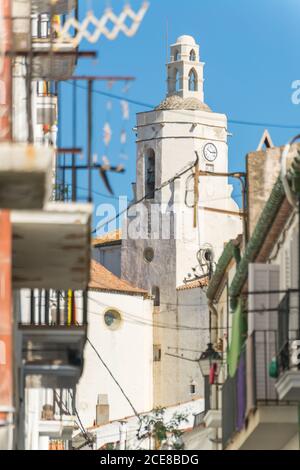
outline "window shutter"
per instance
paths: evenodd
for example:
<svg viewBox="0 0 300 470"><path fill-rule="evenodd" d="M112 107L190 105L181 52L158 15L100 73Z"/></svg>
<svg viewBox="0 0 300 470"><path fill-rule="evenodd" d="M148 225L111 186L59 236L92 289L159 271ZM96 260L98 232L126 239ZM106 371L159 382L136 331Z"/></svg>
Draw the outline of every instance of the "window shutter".
<svg viewBox="0 0 300 470"><path fill-rule="evenodd" d="M287 286L287 288L298 289L298 229L294 229L292 236L292 239L290 245L291 275L291 281L290 286Z"/></svg>
<svg viewBox="0 0 300 470"><path fill-rule="evenodd" d="M249 296L248 305L250 310L262 310L262 313L255 312L248 314L248 330L249 336L252 335L249 341L253 342L252 356L250 367L252 374L247 376L247 389L254 387L255 399L276 399L276 391L274 385L274 379L270 378L268 374L269 365L276 354L276 331L278 327L278 316L277 311L279 302L280 266L267 264L249 264L249 291L255 293ZM251 407L251 399L248 403L248 408ZM271 294L270 291L278 291ZM260 291L265 293L259 294ZM250 343L246 346L249 348Z"/></svg>
<svg viewBox="0 0 300 470"><path fill-rule="evenodd" d="M280 267L276 265L252 263L253 264L249 264L249 291L255 293L248 296L248 309L254 313L248 313L248 334L251 335L254 330L277 330L277 315L275 309L277 309L279 302L279 293L270 293L270 291L279 291L280 273ZM265 312L260 313L256 312L258 310L265 310ZM260 291L265 293L259 294ZM271 309L275 311L267 311Z"/></svg>
<svg viewBox="0 0 300 470"><path fill-rule="evenodd" d="M291 259L290 248L286 248L284 252L284 258L285 276L285 289L289 289L291 285Z"/></svg>

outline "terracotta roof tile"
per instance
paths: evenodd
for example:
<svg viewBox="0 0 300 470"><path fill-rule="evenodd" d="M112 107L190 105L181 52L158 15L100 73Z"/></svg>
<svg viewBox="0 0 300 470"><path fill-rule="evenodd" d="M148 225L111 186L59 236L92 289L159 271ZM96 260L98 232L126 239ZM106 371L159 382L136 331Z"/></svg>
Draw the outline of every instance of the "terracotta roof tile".
<svg viewBox="0 0 300 470"><path fill-rule="evenodd" d="M145 297L148 296L148 291L144 290L132 285L128 282L124 280L119 278L109 271L102 265L93 260L91 262L90 279L89 288L92 289L102 291L122 293L134 295L141 295Z"/></svg>
<svg viewBox="0 0 300 470"><path fill-rule="evenodd" d="M92 244L93 246L102 245L108 243L119 241L121 241L122 237L122 233L121 229L118 229L114 231L106 234L101 237L96 238L92 239Z"/></svg>
<svg viewBox="0 0 300 470"><path fill-rule="evenodd" d="M195 281L188 282L185 284L181 286L177 287L177 291L189 290L192 289L204 287L208 286L209 282L209 280L207 276L206 278L194 280Z"/></svg>

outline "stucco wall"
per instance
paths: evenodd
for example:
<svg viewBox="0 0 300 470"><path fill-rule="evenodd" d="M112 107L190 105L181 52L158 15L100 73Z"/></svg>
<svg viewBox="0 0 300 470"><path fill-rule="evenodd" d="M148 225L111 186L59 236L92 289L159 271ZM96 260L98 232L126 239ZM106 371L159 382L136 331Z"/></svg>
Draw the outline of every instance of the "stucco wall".
<svg viewBox="0 0 300 470"><path fill-rule="evenodd" d="M152 367L153 343L152 320L152 301L143 299L143 297L106 293L89 291L88 316L89 323L88 332L89 338L134 405L138 412L152 409L153 372ZM110 408L109 420L116 420L133 414L132 409L107 371L101 363L89 344L87 343L84 354L84 371L77 389L77 405L79 414L85 426L92 426L95 419L98 394L107 395ZM103 317L105 312L109 307L119 310L122 319L120 327L114 331L110 330L106 325Z"/></svg>
<svg viewBox="0 0 300 470"><path fill-rule="evenodd" d="M154 315L154 321L156 325L154 332L154 343L162 346L161 362L154 362L154 401L156 406L170 406L187 401L193 398L204 398L203 379L197 360L206 348L208 341L208 331L209 321L207 303L205 293L200 288L182 291L178 291L172 302L167 304L161 303L160 312ZM190 385L192 381L196 386L196 395L190 395ZM170 354L190 359L194 362L166 355Z"/></svg>

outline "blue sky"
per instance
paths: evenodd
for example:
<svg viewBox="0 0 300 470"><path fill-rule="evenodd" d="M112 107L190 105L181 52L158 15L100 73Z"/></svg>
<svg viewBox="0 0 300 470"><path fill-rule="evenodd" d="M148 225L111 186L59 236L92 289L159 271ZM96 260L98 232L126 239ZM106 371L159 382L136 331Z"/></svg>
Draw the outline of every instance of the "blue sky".
<svg viewBox="0 0 300 470"><path fill-rule="evenodd" d="M169 44L174 43L177 37L183 34L193 35L200 46L201 60L205 62L205 102L215 111L227 114L229 119L300 126L300 105L294 105L291 100L292 91L291 85L294 80L300 80L300 4L297 0L150 0L150 8L136 36L131 39L121 35L113 43L102 37L96 45L83 42L80 49L98 50L98 61L80 59L76 74L105 75L131 75L137 77L127 96L131 99L156 105L164 98L166 90L166 33L168 24ZM111 122L113 135L108 157L112 163L120 163L120 133L123 126L119 100L112 100L113 110L107 114L107 98L95 94L93 99L94 109L93 123L94 127L93 152L97 154L99 161L104 153L103 136L103 125L107 118ZM230 170L245 170L245 154L257 147L264 127L230 124L229 130L233 135L229 141L229 160ZM131 130L135 123L135 113L148 109L130 104L130 120L126 125L128 140L126 147L128 161L123 161L126 167L126 174L110 177L116 195L127 195L132 198L131 184L135 179L135 135ZM62 146L72 145L70 127L71 85L62 84ZM77 145L85 148L86 134L85 91L79 89L78 94ZM297 133L297 129L282 129L269 127L275 145L283 144ZM82 17L89 4L100 17L107 2L100 0L80 1L80 12ZM105 83L98 82L94 88L122 96L122 85L115 84L110 91ZM101 193L107 193L99 177L95 173L93 184L95 190ZM122 0L111 0L114 10L119 12L123 4ZM87 187L86 175L82 173L77 184L81 187ZM95 203L114 202L95 194ZM131 0L136 10L143 0ZM237 186L235 193L239 202L239 190ZM85 196L85 192L81 190L80 195Z"/></svg>

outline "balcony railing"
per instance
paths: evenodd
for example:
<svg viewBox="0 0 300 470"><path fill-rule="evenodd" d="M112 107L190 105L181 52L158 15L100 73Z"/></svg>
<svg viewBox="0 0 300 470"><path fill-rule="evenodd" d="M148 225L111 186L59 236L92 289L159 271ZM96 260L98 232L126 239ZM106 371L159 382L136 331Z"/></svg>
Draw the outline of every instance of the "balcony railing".
<svg viewBox="0 0 300 470"><path fill-rule="evenodd" d="M72 186L73 185L69 184L58 183L54 185L53 190L52 199L53 201L66 202L71 202L72 200Z"/></svg>
<svg viewBox="0 0 300 470"><path fill-rule="evenodd" d="M280 304L278 310L278 352L279 372L282 373L287 370L291 369L296 370L300 370L300 339L299 310L298 306L299 302L299 293L294 291L287 291Z"/></svg>
<svg viewBox="0 0 300 470"><path fill-rule="evenodd" d="M75 8L77 5L77 0L58 0L54 1L48 0L32 0L32 11L35 13L42 13L63 14L68 12Z"/></svg>
<svg viewBox="0 0 300 470"><path fill-rule="evenodd" d="M228 377L223 386L222 391L222 440L223 448L225 449L233 435L244 427L246 408L246 352L244 351L241 356L236 374L233 378Z"/></svg>
<svg viewBox="0 0 300 470"><path fill-rule="evenodd" d="M249 412L261 406L267 406L294 405L300 396L300 343L299 320L299 293L294 290L289 290L278 305L278 314L275 310L272 314L278 315L278 329L273 330L269 329L255 330L247 339L244 352L241 356L237 372L233 378L229 377L223 385L222 394L222 426L223 448L227 447L230 441L236 433L244 428L246 418ZM292 377L283 377L287 371L294 373Z"/></svg>
<svg viewBox="0 0 300 470"><path fill-rule="evenodd" d="M72 75L76 65L76 60L77 50L73 45L71 40L62 42L58 40L57 35L51 24L50 16L46 14L36 15L32 20L32 49L33 53L32 76L33 79L56 80L68 80Z"/></svg>
<svg viewBox="0 0 300 470"><path fill-rule="evenodd" d="M28 298L23 300L23 306L21 320L19 324L19 330L22 335L22 352L25 375L41 375L41 386L45 388L71 388L75 386L81 376L83 368L83 353L86 340L87 322L87 292L32 290Z"/></svg>
<svg viewBox="0 0 300 470"><path fill-rule="evenodd" d="M58 326L85 326L87 323L87 303L86 292L36 290L32 290L30 293L30 314L29 319L21 320L21 325L42 326L49 326L53 327Z"/></svg>

